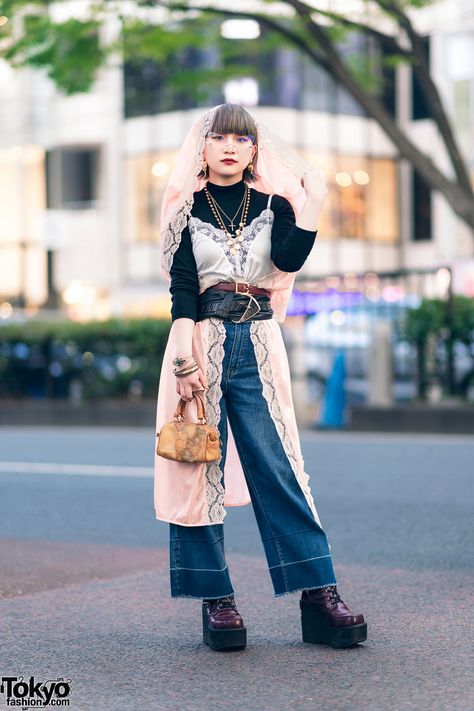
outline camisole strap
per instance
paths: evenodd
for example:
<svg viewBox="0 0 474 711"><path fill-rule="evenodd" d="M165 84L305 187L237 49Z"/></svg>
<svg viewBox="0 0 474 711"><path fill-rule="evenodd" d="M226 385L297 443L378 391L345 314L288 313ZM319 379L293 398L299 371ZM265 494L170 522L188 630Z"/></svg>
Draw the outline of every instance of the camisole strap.
<svg viewBox="0 0 474 711"><path fill-rule="evenodd" d="M271 209L270 208L272 197L274 195L270 194L268 198L267 207L267 209ZM271 215L268 215L268 224L272 223L271 222Z"/></svg>

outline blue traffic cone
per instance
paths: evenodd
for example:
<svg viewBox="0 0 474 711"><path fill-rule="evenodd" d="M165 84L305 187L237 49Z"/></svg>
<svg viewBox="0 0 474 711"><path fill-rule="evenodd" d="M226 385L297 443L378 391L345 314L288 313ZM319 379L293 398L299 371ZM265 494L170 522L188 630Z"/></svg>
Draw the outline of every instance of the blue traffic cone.
<svg viewBox="0 0 474 711"><path fill-rule="evenodd" d="M345 423L344 418L346 404L345 383L346 374L345 367L345 351L338 351L335 356L331 373L326 383L324 398L319 421L316 426L319 428L343 428Z"/></svg>

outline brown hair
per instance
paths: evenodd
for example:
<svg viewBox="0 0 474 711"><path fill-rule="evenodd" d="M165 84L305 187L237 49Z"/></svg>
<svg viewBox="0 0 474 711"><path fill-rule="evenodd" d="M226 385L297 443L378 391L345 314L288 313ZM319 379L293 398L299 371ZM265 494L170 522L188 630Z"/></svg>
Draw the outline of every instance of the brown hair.
<svg viewBox="0 0 474 711"><path fill-rule="evenodd" d="M255 144L257 148L252 161L255 167L257 162L258 154L258 139L257 126L254 119L245 108L237 104L226 103L217 107L213 119L212 124L209 130L213 132L224 134L251 135L255 137ZM251 173L246 166L243 172L243 179L250 181L258 179L255 168ZM206 177L206 175L202 169L198 176L199 178Z"/></svg>

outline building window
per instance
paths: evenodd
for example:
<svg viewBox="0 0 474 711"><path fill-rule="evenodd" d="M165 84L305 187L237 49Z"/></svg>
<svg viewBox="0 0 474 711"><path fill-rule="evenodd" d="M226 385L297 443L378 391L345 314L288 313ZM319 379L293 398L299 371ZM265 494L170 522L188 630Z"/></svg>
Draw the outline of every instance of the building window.
<svg viewBox="0 0 474 711"><path fill-rule="evenodd" d="M66 148L62 147L46 151L46 181L47 209L84 209L95 207L98 196L99 148Z"/></svg>
<svg viewBox="0 0 474 711"><path fill-rule="evenodd" d="M226 39L227 46L220 44L216 36L206 48L189 47L181 50L164 60L133 58L125 60L123 74L125 103L124 108L125 118L217 105L228 99L230 94L244 97L236 102L251 106L255 105L324 111L349 115L365 115L365 111L352 96L304 53L293 47L265 47L264 40L269 31L261 27L258 39ZM361 34L351 33L345 38L341 51L343 56L368 55L367 41ZM382 97L389 110L393 111L393 72L386 69ZM241 70L248 66L248 73ZM231 71L235 66L235 76Z"/></svg>
<svg viewBox="0 0 474 711"><path fill-rule="evenodd" d="M124 206L125 233L127 242L145 242L158 243L160 235L160 219L162 199L172 166L176 155L175 151L161 151L126 157L125 163L126 187L127 199Z"/></svg>
<svg viewBox="0 0 474 711"><path fill-rule="evenodd" d="M431 188L417 171L413 171L412 209L412 237L413 241L432 240L432 211Z"/></svg>
<svg viewBox="0 0 474 711"><path fill-rule="evenodd" d="M456 126L459 130L468 132L474 121L474 82L470 79L453 81L452 87L453 97L453 116Z"/></svg>
<svg viewBox="0 0 474 711"><path fill-rule="evenodd" d="M123 76L124 88L124 117L129 118L178 110L183 110L222 103L223 99L222 87L207 86L204 80L181 84L181 79L193 72L207 71L218 68L218 58L215 47L205 49L190 47L163 61L151 59L139 59L127 60L124 64Z"/></svg>
<svg viewBox="0 0 474 711"><path fill-rule="evenodd" d="M397 242L399 233L398 212L397 163L393 159L330 154L323 155L312 151L306 151L305 156L309 161L323 170L326 176L328 187L328 195L321 217L318 233L321 239L331 238L335 239L342 238L393 244Z"/></svg>
<svg viewBox="0 0 474 711"><path fill-rule="evenodd" d="M422 91L418 80L412 67L411 76L412 74L411 90L412 98L412 119L415 120L430 119L432 116L424 95ZM426 60L429 67L430 59L430 39L428 36L423 38L422 37Z"/></svg>

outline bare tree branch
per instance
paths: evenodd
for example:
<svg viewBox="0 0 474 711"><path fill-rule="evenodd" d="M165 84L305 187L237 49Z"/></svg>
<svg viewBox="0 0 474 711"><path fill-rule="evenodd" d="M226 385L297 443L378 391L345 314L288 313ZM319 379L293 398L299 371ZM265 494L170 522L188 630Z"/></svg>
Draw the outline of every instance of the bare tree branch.
<svg viewBox="0 0 474 711"><path fill-rule="evenodd" d="M460 181L454 182L448 179L428 156L421 152L417 147L398 126L379 100L364 90L344 64L327 34L312 18L314 10L299 0L287 0L288 4L294 8L306 25L308 31L324 52L327 60L331 67L332 74L351 94L367 112L371 116L375 119L393 141L403 156L412 162L415 167L429 184L447 197L458 215L474 228L474 202L472 198L472 189L470 185L468 192Z"/></svg>
<svg viewBox="0 0 474 711"><path fill-rule="evenodd" d="M438 127L448 152L458 180L462 188L474 198L474 194L468 172L464 161L461 155L449 120L440 97L439 92L432 79L421 36L415 30L409 18L397 4L384 0L377 0L378 4L386 11L397 17L400 25L405 31L411 43L413 52L416 58L416 62L413 66L413 70L416 75L421 88L429 106L432 115Z"/></svg>

